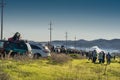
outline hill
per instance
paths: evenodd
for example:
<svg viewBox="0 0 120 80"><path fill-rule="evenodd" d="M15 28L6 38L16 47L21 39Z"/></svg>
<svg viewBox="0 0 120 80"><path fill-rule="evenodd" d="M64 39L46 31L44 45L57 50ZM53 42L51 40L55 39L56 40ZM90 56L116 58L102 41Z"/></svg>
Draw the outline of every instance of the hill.
<svg viewBox="0 0 120 80"><path fill-rule="evenodd" d="M76 42L76 46L76 47L87 48L89 48L93 46L97 46L101 48L108 49L115 49L119 50L120 48L120 39L114 39L110 40L100 39L89 41L85 40L81 39L83 40L78 40L75 42L76 41L69 41L71 40L67 41L67 45L70 46L74 46ZM58 40L54 41L51 43L54 45L66 45L66 41L56 41Z"/></svg>

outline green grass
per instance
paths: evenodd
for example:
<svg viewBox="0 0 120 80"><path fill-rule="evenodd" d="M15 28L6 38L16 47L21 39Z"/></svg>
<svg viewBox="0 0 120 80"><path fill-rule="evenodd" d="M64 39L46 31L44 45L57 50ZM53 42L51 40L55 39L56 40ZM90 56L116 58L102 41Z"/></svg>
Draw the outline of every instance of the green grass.
<svg viewBox="0 0 120 80"><path fill-rule="evenodd" d="M4 73L3 77L5 77L7 78L5 80L120 80L120 63L115 62L110 64L106 66L106 64L94 64L90 62L92 61L88 61L85 59L80 59L82 60L76 59L75 59L70 62L63 64L50 64L48 60L44 59L45 60L40 60L41 59L37 60L30 60L26 61L4 60L0 60L0 74ZM4 79L1 79L2 77L0 77L0 79L1 80L3 80Z"/></svg>

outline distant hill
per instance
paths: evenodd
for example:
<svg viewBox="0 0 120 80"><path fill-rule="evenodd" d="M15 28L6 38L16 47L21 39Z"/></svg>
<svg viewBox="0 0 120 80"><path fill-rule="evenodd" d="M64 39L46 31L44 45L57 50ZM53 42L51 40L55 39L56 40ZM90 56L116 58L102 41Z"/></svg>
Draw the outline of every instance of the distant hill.
<svg viewBox="0 0 120 80"><path fill-rule="evenodd" d="M119 50L120 48L120 39L111 39L113 40L100 39L89 41L85 40L81 39L83 40L77 40L76 43L76 47L89 48L93 46L97 46L101 48L108 49L115 49ZM66 45L66 41L59 41L55 40L57 41L52 41L52 44L55 45ZM75 45L75 41L69 41L71 40L67 41L67 45L70 46L74 46Z"/></svg>

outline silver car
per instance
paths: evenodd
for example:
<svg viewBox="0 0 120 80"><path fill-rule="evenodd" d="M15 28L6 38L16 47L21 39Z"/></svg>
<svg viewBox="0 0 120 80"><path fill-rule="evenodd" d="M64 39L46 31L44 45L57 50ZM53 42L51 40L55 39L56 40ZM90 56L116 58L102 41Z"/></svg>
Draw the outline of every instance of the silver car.
<svg viewBox="0 0 120 80"><path fill-rule="evenodd" d="M30 45L32 49L33 58L46 57L51 56L50 51L47 46L44 46L40 44L30 44Z"/></svg>

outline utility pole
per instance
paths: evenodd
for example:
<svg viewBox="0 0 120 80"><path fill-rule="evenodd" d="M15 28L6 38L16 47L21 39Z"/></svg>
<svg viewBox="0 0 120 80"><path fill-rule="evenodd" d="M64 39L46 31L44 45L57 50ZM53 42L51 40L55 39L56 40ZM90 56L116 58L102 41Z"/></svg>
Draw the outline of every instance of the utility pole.
<svg viewBox="0 0 120 80"><path fill-rule="evenodd" d="M68 33L67 32L65 33L66 37L65 35L66 41L66 54L67 52L67 43Z"/></svg>
<svg viewBox="0 0 120 80"><path fill-rule="evenodd" d="M0 2L1 8L1 41L3 38L3 12L4 4L5 6L4 0L1 0L1 4Z"/></svg>
<svg viewBox="0 0 120 80"><path fill-rule="evenodd" d="M76 51L76 35L75 38L74 45Z"/></svg>
<svg viewBox="0 0 120 80"><path fill-rule="evenodd" d="M49 31L50 29L50 44L51 46L52 36L52 23L51 20L49 25L50 25Z"/></svg>

